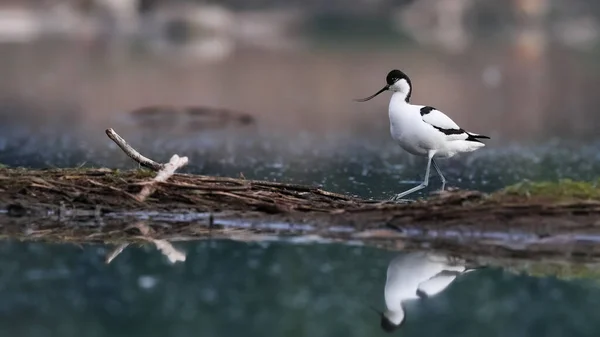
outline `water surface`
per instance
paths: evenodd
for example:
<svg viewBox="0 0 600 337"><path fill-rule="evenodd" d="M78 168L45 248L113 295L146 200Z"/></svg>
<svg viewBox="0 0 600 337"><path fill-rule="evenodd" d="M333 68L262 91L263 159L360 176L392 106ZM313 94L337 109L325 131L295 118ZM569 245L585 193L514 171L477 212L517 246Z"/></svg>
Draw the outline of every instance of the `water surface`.
<svg viewBox="0 0 600 337"><path fill-rule="evenodd" d="M155 160L166 161L174 153L188 156L191 161L185 172L322 185L324 189L378 199L386 198L421 181L426 162L406 154L390 140L386 114L387 96L363 105L350 100L370 94L382 86L385 74L394 67L406 70L416 84L414 102L439 107L466 128L493 137L485 149L440 163L450 185L489 192L523 180L596 179L600 168L596 89L600 71L593 51L584 54L551 47L543 53L526 56L519 44L488 44L481 42L460 56L433 52L417 47L380 48L312 49L295 52L240 51L219 62L179 62L126 51L111 59L78 45L35 45L0 47L0 60L9 65L0 81L0 164L38 168L79 166L137 168L103 133L111 126L140 151ZM349 245L308 243L205 241L174 244L186 253L185 261L172 264L151 246L129 247L109 265L104 262L110 246L19 242L4 238L0 243L0 334L14 336L218 336L349 336L382 335L378 317L368 305L383 309L383 291L387 265L398 252ZM436 297L409 305L406 324L396 335L419 336L597 336L600 328L596 315L600 294L593 267L571 279L520 274L501 264L490 264L490 268L465 275ZM186 118L173 115L173 123L156 128L139 125L126 112L151 104L197 105L223 107L250 113L258 120L254 126L207 129L191 127ZM435 176L429 189L414 196L423 196L440 186Z"/></svg>
<svg viewBox="0 0 600 337"><path fill-rule="evenodd" d="M150 246L128 248L108 265L103 260L111 247L99 245L54 245L5 241L0 247L2 276L0 280L0 330L3 335L36 336L79 336L83 330L87 336L224 336L235 335L258 336L341 336L386 335L379 327L379 318L368 306L384 309L383 291L387 266L398 253L367 248L341 245L295 245L276 243L246 243L222 241L175 243L176 247L187 254L185 262L171 263ZM407 305L407 320L397 335L479 336L483 332L496 336L595 336L600 329L600 323L594 318L600 296L597 279L582 277L567 281L551 276L535 277L491 265L486 269L466 274L455 281L440 295Z"/></svg>

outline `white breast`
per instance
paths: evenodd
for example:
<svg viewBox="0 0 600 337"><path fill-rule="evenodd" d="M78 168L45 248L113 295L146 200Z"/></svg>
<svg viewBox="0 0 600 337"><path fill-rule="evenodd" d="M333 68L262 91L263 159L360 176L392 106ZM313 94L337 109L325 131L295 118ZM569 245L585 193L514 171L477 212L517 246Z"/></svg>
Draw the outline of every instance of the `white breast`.
<svg viewBox="0 0 600 337"><path fill-rule="evenodd" d="M427 155L428 149L433 148L435 139L424 137L429 131L424 129L426 125L423 122L418 107L408 104L402 100L400 102L399 96L393 95L389 107L390 131L392 137L403 149L412 154L422 156Z"/></svg>

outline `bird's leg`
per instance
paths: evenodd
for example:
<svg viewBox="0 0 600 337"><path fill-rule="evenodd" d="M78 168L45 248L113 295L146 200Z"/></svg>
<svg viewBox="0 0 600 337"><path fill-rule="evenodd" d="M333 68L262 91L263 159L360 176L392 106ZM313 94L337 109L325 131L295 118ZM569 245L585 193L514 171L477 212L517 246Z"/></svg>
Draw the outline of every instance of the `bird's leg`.
<svg viewBox="0 0 600 337"><path fill-rule="evenodd" d="M398 194L391 198L392 201L397 201L404 197L405 196L411 194L424 188L428 186L429 177L430 173L430 168L433 156L436 153L432 151L431 150L428 154L428 160L424 181L419 185L404 192Z"/></svg>
<svg viewBox="0 0 600 337"><path fill-rule="evenodd" d="M432 159L432 162L434 167L441 179L442 183L441 191L444 191L446 183L446 180L441 171L439 167L434 159Z"/></svg>

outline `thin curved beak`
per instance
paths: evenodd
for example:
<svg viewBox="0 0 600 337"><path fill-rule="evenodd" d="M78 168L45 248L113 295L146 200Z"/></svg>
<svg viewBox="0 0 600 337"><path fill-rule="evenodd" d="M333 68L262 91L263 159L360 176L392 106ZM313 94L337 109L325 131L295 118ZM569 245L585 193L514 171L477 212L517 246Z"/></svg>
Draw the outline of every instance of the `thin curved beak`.
<svg viewBox="0 0 600 337"><path fill-rule="evenodd" d="M385 91L389 89L389 85L386 85L380 90L376 93L371 96L367 97L368 98L358 99L354 99L354 101L359 102L365 102L372 99L373 98Z"/></svg>

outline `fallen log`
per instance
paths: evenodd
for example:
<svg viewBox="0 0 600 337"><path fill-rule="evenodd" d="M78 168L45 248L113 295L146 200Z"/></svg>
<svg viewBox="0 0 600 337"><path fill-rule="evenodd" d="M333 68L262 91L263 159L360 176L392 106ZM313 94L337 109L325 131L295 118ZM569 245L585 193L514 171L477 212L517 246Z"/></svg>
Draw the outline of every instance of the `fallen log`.
<svg viewBox="0 0 600 337"><path fill-rule="evenodd" d="M593 238L600 237L600 194L596 185L568 181L552 184L523 184L490 194L473 191L448 191L423 200L407 203L368 200L326 191L318 187L275 182L175 173L177 169L187 163L187 158L175 155L167 164L157 163L141 155L110 129L106 133L124 152L141 165L152 170L122 171L104 168L93 169L81 168L37 170L17 168L0 168L0 212L3 237L82 242L126 242L141 240L138 232L127 224L146 221L154 239L166 240L217 237L251 240L272 236L290 236L347 242L359 241L390 249L400 249L423 244L440 245L455 251L515 256L535 250L546 256L567 255L573 257L600 256L598 245L583 243L577 237Z"/></svg>

